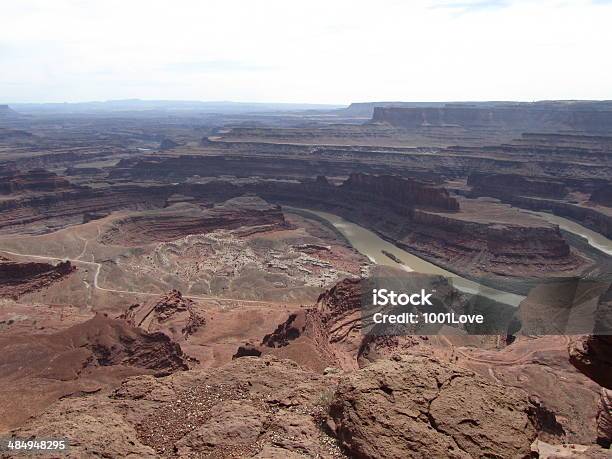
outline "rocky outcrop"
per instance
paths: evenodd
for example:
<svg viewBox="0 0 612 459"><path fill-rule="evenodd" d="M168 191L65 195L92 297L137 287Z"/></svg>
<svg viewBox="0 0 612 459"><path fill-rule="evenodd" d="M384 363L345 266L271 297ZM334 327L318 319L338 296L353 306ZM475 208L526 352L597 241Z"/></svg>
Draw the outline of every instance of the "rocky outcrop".
<svg viewBox="0 0 612 459"><path fill-rule="evenodd" d="M536 276L549 272L572 271L585 262L570 252L570 248L557 227L546 225L537 227L506 222L485 222L480 219L454 218L452 214L442 214L415 210L409 231L397 238L400 245L438 259L443 263L447 260L451 261L449 266L461 266L472 269L475 274L479 271L504 275L511 271L516 275Z"/></svg>
<svg viewBox="0 0 612 459"><path fill-rule="evenodd" d="M24 294L36 291L45 288L53 283L62 280L77 269L68 261L61 262L56 265L46 263L30 262L16 262L0 256L0 296L7 296L15 299Z"/></svg>
<svg viewBox="0 0 612 459"><path fill-rule="evenodd" d="M570 361L576 368L602 386L612 390L612 336L606 335L602 335L596 336L590 335L571 341L569 349Z"/></svg>
<svg viewBox="0 0 612 459"><path fill-rule="evenodd" d="M162 332L176 341L186 340L206 323L204 316L197 309L195 303L191 300L183 297L179 291L173 290L157 299L142 305L136 304L131 306L120 318L127 321L131 325L144 330L149 333Z"/></svg>
<svg viewBox="0 0 612 459"><path fill-rule="evenodd" d="M131 209L161 208L172 193L172 187L154 186L146 188L131 186L118 186L111 189L85 189L50 192L42 192L31 196L21 197L15 197L0 201L0 231L5 233L36 234L46 233L52 230L76 224L82 224L85 214L107 214L114 210Z"/></svg>
<svg viewBox="0 0 612 459"><path fill-rule="evenodd" d="M211 232L218 229L234 229L242 227L255 227L280 228L287 226L279 206L269 204L260 198L253 196L244 196L229 200L207 209L203 209L197 205L186 203L176 204L164 209L135 213L128 217L115 222L99 239L104 243L109 244L118 243L122 244L139 245L155 242L165 242L175 240L190 234L199 234Z"/></svg>
<svg viewBox="0 0 612 459"><path fill-rule="evenodd" d="M238 358L220 368L179 372L166 377L138 376L127 379L112 394L100 393L82 397L65 398L12 432L16 436L52 437L62 435L70 440L72 456L139 457L178 456L285 458L316 457L396 458L415 457L526 457L537 432L530 416L530 402L522 391L490 382L470 371L429 358L407 356L379 362L349 375L330 372L324 375L305 370L290 361L264 356Z"/></svg>
<svg viewBox="0 0 612 459"><path fill-rule="evenodd" d="M596 419L597 423L597 443L603 447L609 449L612 444L612 390L610 389L602 388L600 400L598 406L598 411Z"/></svg>
<svg viewBox="0 0 612 459"><path fill-rule="evenodd" d="M317 302L313 307L299 309L289 314L286 320L278 325L274 331L266 335L257 349L264 354L272 354L292 359L302 365L317 371L322 371L327 367L334 367L349 371L366 366L376 361L400 354L413 352L414 348L428 340L422 334L399 325L397 329L387 325L384 330L378 329L369 319L375 310L367 303L373 284L364 279L344 279L321 294ZM436 291L436 298L434 302L436 310L461 311L468 310L472 300L478 302L481 308L488 304L486 298L461 295L445 278L415 273L402 273L392 270L376 269L373 277L390 278L404 275L402 288L409 289L417 285L421 287L426 286ZM456 333L465 333L465 330L456 329Z"/></svg>
<svg viewBox="0 0 612 459"><path fill-rule="evenodd" d="M180 372L164 378L141 376L128 379L111 395L103 394L62 400L36 419L12 432L19 437L67 437L70 442L70 454L74 457L229 457L290 458L319 457L328 459L343 457L333 437L320 430L320 420L325 416L337 379L316 374L302 369L292 362L266 357L260 359L246 357L237 359L220 368Z"/></svg>
<svg viewBox="0 0 612 459"><path fill-rule="evenodd" d="M260 351L257 346L256 346L251 343L246 343L243 345L239 346L236 352L232 357L232 359L251 356L252 357L258 357L262 355L261 349Z"/></svg>
<svg viewBox="0 0 612 459"><path fill-rule="evenodd" d="M492 383L470 371L429 358L407 356L377 362L344 378L335 394L330 409L336 435L351 457L364 458L447 457L451 458L490 457L523 457L529 455L530 446L538 433L529 415L530 405L524 392Z"/></svg>
<svg viewBox="0 0 612 459"><path fill-rule="evenodd" d="M10 393L10 403L2 404L0 425L18 425L31 415L38 414L50 404L70 394L89 393L112 387L127 376L138 374L165 374L188 369L187 360L178 344L162 333L147 333L124 322L99 314L91 319L56 333L15 336L0 338L0 393L5 400Z"/></svg>
<svg viewBox="0 0 612 459"><path fill-rule="evenodd" d="M71 343L90 355L86 356L87 366L99 366L124 365L138 367L163 372L170 372L188 369L188 365L179 345L175 343L168 337L161 333L146 333L134 328L125 326L121 321L113 320L99 314L89 321L71 328L67 330L52 340L62 345L65 339L69 339Z"/></svg>
<svg viewBox="0 0 612 459"><path fill-rule="evenodd" d="M609 238L612 238L612 214L609 212L605 213L597 209L556 200L519 196L505 195L499 199L505 202L524 208L537 211L550 212L556 215L574 220L594 231L600 233Z"/></svg>

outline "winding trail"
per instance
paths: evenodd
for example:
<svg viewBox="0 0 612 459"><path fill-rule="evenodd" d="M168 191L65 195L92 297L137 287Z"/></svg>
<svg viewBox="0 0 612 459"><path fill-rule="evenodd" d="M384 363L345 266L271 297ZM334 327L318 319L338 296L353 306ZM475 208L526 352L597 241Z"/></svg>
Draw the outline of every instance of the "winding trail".
<svg viewBox="0 0 612 459"><path fill-rule="evenodd" d="M15 256L30 258L48 261L68 261L75 264L81 264L95 268L95 272L93 280L93 287L98 290L115 293L132 294L137 295L152 296L156 297L162 295L162 293L157 293L134 291L116 289L101 287L98 281L102 264L94 261L90 262L78 259L84 255L84 251L75 259L26 254L0 249L0 252ZM270 301L256 300L248 300L236 298L207 296L183 295L183 297L190 299L235 302L268 305L275 302Z"/></svg>

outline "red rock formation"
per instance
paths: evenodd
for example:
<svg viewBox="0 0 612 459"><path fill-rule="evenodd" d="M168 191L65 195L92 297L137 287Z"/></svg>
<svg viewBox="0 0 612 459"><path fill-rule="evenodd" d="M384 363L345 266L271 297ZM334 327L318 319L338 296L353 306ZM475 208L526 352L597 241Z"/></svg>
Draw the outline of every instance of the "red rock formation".
<svg viewBox="0 0 612 459"><path fill-rule="evenodd" d="M177 204L161 210L148 211L132 215L117 222L100 237L101 241L108 244L127 244L140 245L152 242L171 241L192 234L199 234L211 232L218 229L236 229L242 227L255 227L280 228L286 226L283 214L279 206L269 204L258 197L250 196L242 196L224 202L208 209L203 209L196 205L185 203Z"/></svg>
<svg viewBox="0 0 612 459"><path fill-rule="evenodd" d="M328 401L338 378L319 375L303 369L291 362L268 357L259 359L239 358L220 368L179 372L167 377L138 376L128 379L113 393L100 393L85 397L64 399L50 407L45 413L15 431L15 436L30 438L67 437L70 441L70 454L75 457L127 457L150 458L167 456L229 458L249 457L295 459L305 457L334 458L343 457L332 436L320 430L319 418L326 415Z"/></svg>
<svg viewBox="0 0 612 459"><path fill-rule="evenodd" d="M346 190L352 193L367 194L369 198L374 200L378 198L389 201L400 206L429 208L448 211L455 211L459 209L459 204L454 198L450 197L447 191L442 188L434 188L415 181L409 180L394 176L377 176L359 173L354 173L342 184L341 189Z"/></svg>
<svg viewBox="0 0 612 459"><path fill-rule="evenodd" d="M0 256L0 296L7 296L15 298L27 293L42 289L64 278L77 269L68 261L61 262L54 266L48 263L28 262L15 262Z"/></svg>
<svg viewBox="0 0 612 459"><path fill-rule="evenodd" d="M570 362L583 373L602 386L612 390L612 336L607 336L603 335L595 336L588 336L576 339L571 342L569 348Z"/></svg>
<svg viewBox="0 0 612 459"><path fill-rule="evenodd" d="M534 197L504 195L503 197L498 196L503 201L517 206L523 208L538 211L550 212L556 215L575 220L588 228L600 233L609 238L612 238L612 215L610 212L604 213L601 209L597 209L551 199L533 198Z"/></svg>
<svg viewBox="0 0 612 459"><path fill-rule="evenodd" d="M610 449L612 442L612 390L608 389L602 388L601 393L596 420L597 420L597 443L601 446Z"/></svg>
<svg viewBox="0 0 612 459"><path fill-rule="evenodd" d="M7 402L0 405L0 426L17 426L31 415L38 414L48 406L62 397L75 393L96 391L113 386L127 376L138 374L167 374L188 368L187 361L179 345L162 333L147 333L131 326L120 320L111 319L103 315L97 315L93 318L54 334L11 336L0 338L0 393Z"/></svg>
<svg viewBox="0 0 612 459"><path fill-rule="evenodd" d="M158 299L142 305L136 304L131 306L120 318L127 321L131 325L142 329L150 333L161 332L172 338L176 341L186 340L200 328L206 324L206 320L197 310L193 301L183 297L181 293L177 290L173 290L167 294L163 295Z"/></svg>
<svg viewBox="0 0 612 459"><path fill-rule="evenodd" d="M433 213L418 210L414 212L410 231L399 239L399 245L425 253L442 261L447 260L451 261L451 265L472 268L477 272L480 264L484 267L483 271L491 273L508 274L508 269L512 268L514 275L536 275L548 272L571 271L584 264L582 260L570 252L570 248L557 227L547 226L535 227L508 223L472 221L438 213Z"/></svg>
<svg viewBox="0 0 612 459"><path fill-rule="evenodd" d="M378 362L345 377L336 392L330 408L336 434L350 457L363 458L383 457L388 458L423 458L438 457L459 458L482 457L527 457L537 432L529 413L530 404L524 392L492 383L470 371L426 357L407 356Z"/></svg>
<svg viewBox="0 0 612 459"><path fill-rule="evenodd" d="M0 174L0 194L9 194L26 191L46 192L51 191L67 190L74 187L65 178L58 176L54 173L41 169L36 169L26 172L22 172L14 171L7 173Z"/></svg>
<svg viewBox="0 0 612 459"><path fill-rule="evenodd" d="M31 196L7 199L0 202L0 230L4 232L14 232L39 234L49 232L51 228L62 228L70 225L83 223L84 214L93 213L108 213L114 210L125 209L162 208L171 192L171 187L157 186L146 188L135 186L118 186L111 189L84 189L41 193Z"/></svg>

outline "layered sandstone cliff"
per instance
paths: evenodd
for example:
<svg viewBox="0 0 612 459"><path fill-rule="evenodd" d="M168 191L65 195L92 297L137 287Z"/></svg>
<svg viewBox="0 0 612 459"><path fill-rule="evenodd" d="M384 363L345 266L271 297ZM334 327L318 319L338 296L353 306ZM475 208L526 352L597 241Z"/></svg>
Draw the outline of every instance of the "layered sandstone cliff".
<svg viewBox="0 0 612 459"><path fill-rule="evenodd" d="M456 199L452 198L444 188L435 188L412 180L408 180L395 176L378 176L360 173L352 173L340 188L356 195L363 195L366 199L373 200L379 199L386 201L391 205L396 204L401 206L431 208L449 211L455 211L459 209L459 204Z"/></svg>
<svg viewBox="0 0 612 459"><path fill-rule="evenodd" d="M41 192L50 192L70 189L73 186L65 178L58 176L54 173L41 169L37 169L26 172L20 172L15 170L3 172L0 172L0 194L10 194L28 191Z"/></svg>
<svg viewBox="0 0 612 459"><path fill-rule="evenodd" d="M468 176L467 184L473 187L473 191L478 195L487 196L494 196L507 194L520 195L548 197L559 199L567 194L567 189L562 181L550 180L527 177L521 175L509 174L499 174L473 173Z"/></svg>
<svg viewBox="0 0 612 459"><path fill-rule="evenodd" d="M491 128L520 130L533 132L567 130L594 132L612 132L612 109L605 107L576 106L571 104L565 106L550 104L541 104L526 104L491 107L478 107L465 104L448 104L443 107L375 107L373 112L372 121L389 123L394 126L409 128L417 128L427 126L459 126L465 128Z"/></svg>
<svg viewBox="0 0 612 459"><path fill-rule="evenodd" d="M243 196L228 200L213 207L205 209L193 204L185 203L176 204L164 209L134 213L128 217L116 221L98 239L105 244L112 244L116 243L138 245L154 242L172 241L191 234L199 234L211 232L218 229L234 229L243 227L281 228L287 227L280 206L269 204L260 198L252 196Z"/></svg>

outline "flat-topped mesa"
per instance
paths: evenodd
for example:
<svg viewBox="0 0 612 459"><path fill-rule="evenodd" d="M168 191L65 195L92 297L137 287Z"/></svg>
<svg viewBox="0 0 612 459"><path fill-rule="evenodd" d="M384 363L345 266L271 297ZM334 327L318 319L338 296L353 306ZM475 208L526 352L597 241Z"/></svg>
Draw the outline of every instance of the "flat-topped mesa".
<svg viewBox="0 0 612 459"><path fill-rule="evenodd" d="M385 175L378 176L360 173L353 173L349 177L341 186L342 190L360 193L367 193L371 199L373 197L408 207L421 207L446 211L455 211L459 210L459 205L458 201L449 195L448 191L442 188L437 188L412 180L402 178L397 176Z"/></svg>
<svg viewBox="0 0 612 459"><path fill-rule="evenodd" d="M9 117L15 117L19 116L19 114L8 106L9 105L0 105L0 118Z"/></svg>
<svg viewBox="0 0 612 459"><path fill-rule="evenodd" d="M513 174L503 174L474 172L468 176L467 184L473 187L473 192L477 195L496 196L505 194L561 198L567 194L567 190L563 182L559 181L540 178L534 178Z"/></svg>
<svg viewBox="0 0 612 459"><path fill-rule="evenodd" d="M43 169L34 169L27 172L22 172L14 170L6 171L0 171L0 194L9 194L24 191L32 191L43 192L65 190L72 188L71 183L63 177L59 176L52 172L47 171Z"/></svg>
<svg viewBox="0 0 612 459"><path fill-rule="evenodd" d="M520 104L491 107L479 107L466 104L448 104L443 107L420 107L416 108L394 107L374 107L372 122L387 123L397 127L406 128L418 128L430 126L456 126L466 128L492 128L516 130L545 131L564 129L589 132L612 132L612 110L608 107L592 106L585 104L579 106L574 104L534 103L536 104Z"/></svg>

